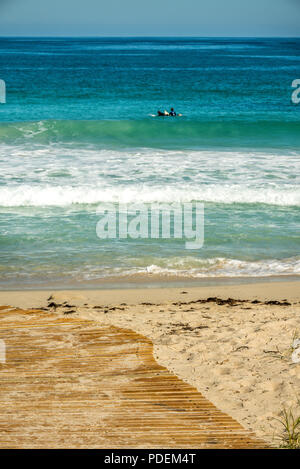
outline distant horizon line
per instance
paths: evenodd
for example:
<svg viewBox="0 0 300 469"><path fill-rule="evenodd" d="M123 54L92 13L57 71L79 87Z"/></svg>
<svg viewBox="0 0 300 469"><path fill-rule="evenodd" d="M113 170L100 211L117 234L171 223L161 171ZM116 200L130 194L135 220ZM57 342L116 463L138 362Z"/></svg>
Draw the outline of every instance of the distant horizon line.
<svg viewBox="0 0 300 469"><path fill-rule="evenodd" d="M0 35L0 38L62 38L69 39L76 38L93 38L98 39L112 38L116 39L127 38L156 38L160 39L163 38L183 39L187 38L202 39L300 39L300 35L298 36L255 36L217 36L211 35L207 36L187 35L181 35L177 36L169 35L123 35L119 36L115 35L58 35L16 35L10 34L8 35Z"/></svg>

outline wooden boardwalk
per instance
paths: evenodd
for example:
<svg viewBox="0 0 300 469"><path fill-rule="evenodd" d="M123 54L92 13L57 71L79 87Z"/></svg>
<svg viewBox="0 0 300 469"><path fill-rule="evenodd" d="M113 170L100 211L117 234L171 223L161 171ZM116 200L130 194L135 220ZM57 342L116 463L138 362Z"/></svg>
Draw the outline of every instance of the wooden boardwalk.
<svg viewBox="0 0 300 469"><path fill-rule="evenodd" d="M152 352L152 344L150 340L132 331L109 326L101 326L92 321L82 320L73 316L61 316L43 311L14 309L0 306L0 338L6 343L6 363L0 363L0 448L261 448L267 445L248 432L232 418L220 411L191 386L185 383L155 361Z"/></svg>

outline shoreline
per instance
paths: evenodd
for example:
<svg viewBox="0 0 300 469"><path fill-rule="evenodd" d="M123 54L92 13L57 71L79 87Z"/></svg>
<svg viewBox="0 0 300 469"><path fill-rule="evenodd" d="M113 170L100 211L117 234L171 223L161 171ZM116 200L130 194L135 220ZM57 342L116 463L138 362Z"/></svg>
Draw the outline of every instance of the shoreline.
<svg viewBox="0 0 300 469"><path fill-rule="evenodd" d="M109 304L115 304L125 302L132 304L138 304L139 301L146 302L190 301L201 298L202 299L211 297L231 298L245 300L278 300L276 301L288 300L294 302L300 301L300 280L294 281L284 280L273 282L258 282L231 284L220 284L196 286L181 285L176 287L168 285L161 287L148 286L125 288L82 289L78 288L68 289L57 289L53 288L25 290L4 290L0 291L0 305L8 304L11 306L31 308L32 307L44 307L47 303L47 298L54 293L56 297L68 297L77 299L77 306L83 306L89 302L97 302Z"/></svg>
<svg viewBox="0 0 300 469"><path fill-rule="evenodd" d="M33 283L29 285L20 284L16 283L12 286L0 284L0 292L33 291L71 291L118 290L153 289L184 288L197 288L216 287L252 285L279 283L300 282L300 275L290 274L292 275L280 275L256 277L241 276L231 277L204 277L198 278L192 277L164 276L153 274L146 274L144 275L138 275L102 278L97 281L93 280L89 281L70 282L49 282L46 284L41 284Z"/></svg>

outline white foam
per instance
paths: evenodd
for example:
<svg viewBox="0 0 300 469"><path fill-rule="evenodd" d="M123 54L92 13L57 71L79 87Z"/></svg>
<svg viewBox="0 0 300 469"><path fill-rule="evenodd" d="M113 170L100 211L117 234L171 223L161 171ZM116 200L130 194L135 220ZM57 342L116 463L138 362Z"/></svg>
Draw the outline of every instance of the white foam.
<svg viewBox="0 0 300 469"><path fill-rule="evenodd" d="M126 203L137 202L183 202L198 201L224 203L259 203L283 206L300 206L300 156L297 152L274 154L265 152L217 151L179 151L146 149L133 151L102 150L92 147L78 148L74 146L51 145L53 146L29 146L1 146L0 151L0 206L6 207L21 206L66 206L74 204L95 204L103 202L116 202L120 200Z"/></svg>
<svg viewBox="0 0 300 469"><path fill-rule="evenodd" d="M186 259L168 259L166 263L168 266L153 264L140 268L132 269L125 273L134 275L139 274L149 274L167 276L190 277L198 278L215 277L257 277L287 275L300 275L300 258L291 258L278 260L273 259L254 261L245 261L234 259L217 258L211 259L201 259L197 260L184 258ZM197 262L200 265L196 266ZM163 261L161 264L165 264Z"/></svg>
<svg viewBox="0 0 300 469"><path fill-rule="evenodd" d="M36 186L21 185L17 186L0 188L0 206L4 207L25 206L69 206L75 204L98 204L112 202L129 203L182 202L200 201L229 204L236 203L258 203L281 206L300 206L300 188L284 189L276 188L265 188L251 189L238 185L234 186L224 185L212 185L197 189L188 187L176 188L171 187L163 188L156 188L145 186L124 187L120 186L111 188L92 187L52 186Z"/></svg>

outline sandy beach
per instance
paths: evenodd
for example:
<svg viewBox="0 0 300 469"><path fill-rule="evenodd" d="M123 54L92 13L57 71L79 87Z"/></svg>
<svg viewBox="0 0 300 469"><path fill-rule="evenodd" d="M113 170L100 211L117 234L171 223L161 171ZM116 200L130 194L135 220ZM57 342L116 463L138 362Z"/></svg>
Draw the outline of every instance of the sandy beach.
<svg viewBox="0 0 300 469"><path fill-rule="evenodd" d="M222 411L230 415L246 428L268 443L279 445L283 426L279 423L283 409L291 409L295 414L299 414L300 365L291 361L293 339L300 338L300 282L281 282L207 287L173 288L147 288L120 290L26 291L0 293L0 304L26 308L41 308L61 316L70 315L84 319L92 319L102 325L112 325L132 330L149 338L154 343L154 355L157 362L165 367L187 383L193 386Z"/></svg>
<svg viewBox="0 0 300 469"><path fill-rule="evenodd" d="M299 34L300 2L277 2L255 0L243 10L233 1L197 2L156 2L89 2L61 0L41 9L38 0L30 0L31 6L11 7L12 1L0 3L0 449L45 448L150 449L239 449L300 448L300 113L300 39Z"/></svg>

